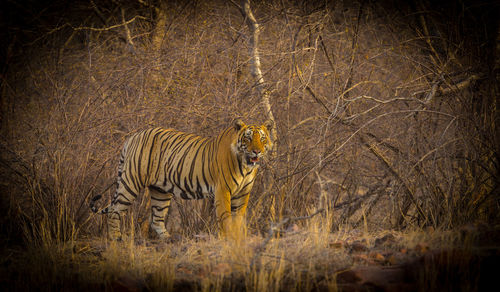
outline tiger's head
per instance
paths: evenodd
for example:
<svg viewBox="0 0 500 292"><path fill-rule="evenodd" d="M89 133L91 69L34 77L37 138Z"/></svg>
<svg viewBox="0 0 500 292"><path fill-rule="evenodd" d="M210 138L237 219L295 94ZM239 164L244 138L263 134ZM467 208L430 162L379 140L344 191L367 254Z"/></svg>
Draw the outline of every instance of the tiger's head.
<svg viewBox="0 0 500 292"><path fill-rule="evenodd" d="M272 121L267 121L262 125L246 125L238 118L234 123L234 127L238 133L237 135L236 152L243 163L245 163L248 167L252 168L259 164L261 159L272 147L272 142L269 134L273 125Z"/></svg>

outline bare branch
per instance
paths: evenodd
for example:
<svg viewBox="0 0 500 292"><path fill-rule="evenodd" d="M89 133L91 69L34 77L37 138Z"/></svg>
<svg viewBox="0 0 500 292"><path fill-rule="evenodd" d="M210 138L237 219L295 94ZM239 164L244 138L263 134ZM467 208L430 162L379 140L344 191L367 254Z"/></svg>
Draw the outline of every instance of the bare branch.
<svg viewBox="0 0 500 292"><path fill-rule="evenodd" d="M123 7L121 7L121 11L122 21L124 23L124 27L126 36L127 43L130 47L133 52L135 52L135 46L131 36L131 33L126 23L125 18L125 12Z"/></svg>
<svg viewBox="0 0 500 292"><path fill-rule="evenodd" d="M73 28L73 30L81 30L100 31L106 31L125 26L137 20L138 19L146 19L146 18L142 16L136 15L131 19L127 21L122 22L122 23L106 27L100 28L88 27L82 26L84 27L74 27L69 24L66 24L60 27L58 27L49 32L48 34L50 34L56 31L62 29L65 25L69 26Z"/></svg>
<svg viewBox="0 0 500 292"><path fill-rule="evenodd" d="M401 184L404 188L405 192L420 214L425 219L425 215L419 204L418 204L414 193L407 183L402 177L395 169L389 160L380 150L375 143L371 144L365 140L363 136L359 136L361 141L382 163L390 172Z"/></svg>

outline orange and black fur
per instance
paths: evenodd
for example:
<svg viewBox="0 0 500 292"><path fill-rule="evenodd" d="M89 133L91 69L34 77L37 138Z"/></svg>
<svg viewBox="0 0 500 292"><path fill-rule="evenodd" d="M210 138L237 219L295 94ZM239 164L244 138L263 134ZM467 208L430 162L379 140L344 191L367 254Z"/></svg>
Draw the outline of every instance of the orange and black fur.
<svg viewBox="0 0 500 292"><path fill-rule="evenodd" d="M236 120L233 125L225 130L216 137L206 138L169 129L155 128L139 132L130 137L125 143L121 154L118 168L117 189L110 205L99 212L108 216L108 231L111 239L121 239L120 220L142 189L147 189L151 196L152 219L151 226L161 238L170 237L165 227L165 218L173 196L188 199L214 198L220 234L224 237L230 233L244 230L244 218L249 197L257 172L260 159L273 146L269 133L273 123L267 122L263 125L246 125L240 120ZM91 209L96 212L95 201L99 199L100 195L93 198L91 202Z"/></svg>

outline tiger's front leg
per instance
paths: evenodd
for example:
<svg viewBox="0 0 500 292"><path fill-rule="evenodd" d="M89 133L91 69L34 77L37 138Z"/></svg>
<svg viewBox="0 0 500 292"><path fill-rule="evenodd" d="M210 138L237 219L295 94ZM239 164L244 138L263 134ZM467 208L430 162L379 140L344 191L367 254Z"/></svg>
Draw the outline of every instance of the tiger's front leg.
<svg viewBox="0 0 500 292"><path fill-rule="evenodd" d="M152 186L149 186L148 190L151 196L151 205L152 215L151 226L153 230L157 233L160 239L165 239L171 236L166 229L166 216L168 212L173 194L167 193L160 189Z"/></svg>
<svg viewBox="0 0 500 292"><path fill-rule="evenodd" d="M233 213L233 234L235 239L239 240L245 238L247 234L246 222L245 221L246 213L248 202L250 196L248 192L247 194L243 194L235 196L236 197L231 198L231 209Z"/></svg>
<svg viewBox="0 0 500 292"><path fill-rule="evenodd" d="M226 239L231 232L232 221L231 212L231 208L230 195L228 191L223 189L218 188L215 193L215 201L216 213L219 230L219 236Z"/></svg>

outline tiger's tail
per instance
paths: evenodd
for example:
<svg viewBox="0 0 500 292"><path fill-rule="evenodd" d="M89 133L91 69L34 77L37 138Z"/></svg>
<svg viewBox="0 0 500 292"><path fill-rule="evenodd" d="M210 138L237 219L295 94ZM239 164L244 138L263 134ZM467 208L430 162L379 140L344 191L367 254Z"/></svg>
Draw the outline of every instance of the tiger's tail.
<svg viewBox="0 0 500 292"><path fill-rule="evenodd" d="M97 207L95 206L95 202L102 198L102 195L100 194L95 196L91 199L90 204L90 209L91 209L93 213L97 213L98 211Z"/></svg>
<svg viewBox="0 0 500 292"><path fill-rule="evenodd" d="M99 194L93 197L90 202L90 209L95 213L103 214L107 214L109 210L109 205L100 211L98 209L95 205L96 201L100 200L102 198L102 194L104 193L115 184L119 184L123 171L124 162L126 153L128 148L128 144L130 143L130 139L128 139L125 144L120 154L120 158L118 166L118 176L117 181L111 184L103 191ZM115 196L116 198L116 193Z"/></svg>
<svg viewBox="0 0 500 292"><path fill-rule="evenodd" d="M103 192L104 193L111 187L117 183L115 182L114 182L108 186L101 194L99 194L93 197L90 202L90 209L91 209L93 213L106 214L108 213L108 206L100 211L98 209L95 205L97 203L95 202L99 200L102 198L102 194Z"/></svg>

